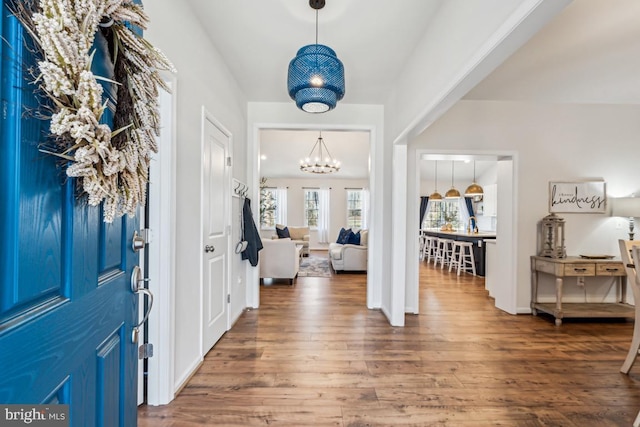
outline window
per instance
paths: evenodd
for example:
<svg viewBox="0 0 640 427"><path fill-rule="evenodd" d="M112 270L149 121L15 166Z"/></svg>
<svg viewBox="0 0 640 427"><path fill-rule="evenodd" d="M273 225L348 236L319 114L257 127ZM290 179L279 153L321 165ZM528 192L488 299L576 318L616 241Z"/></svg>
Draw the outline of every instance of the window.
<svg viewBox="0 0 640 427"><path fill-rule="evenodd" d="M358 189L347 189L347 228L358 229L362 228L363 199L362 194L362 190Z"/></svg>
<svg viewBox="0 0 640 427"><path fill-rule="evenodd" d="M318 224L319 204L319 197L317 189L305 189L304 196L304 213L305 225L313 229L317 228Z"/></svg>
<svg viewBox="0 0 640 427"><path fill-rule="evenodd" d="M266 229L271 229L275 228L276 220L276 188L268 187L263 187L260 191L260 220L261 228Z"/></svg>
<svg viewBox="0 0 640 427"><path fill-rule="evenodd" d="M429 211L427 212L423 221L422 228L440 228L445 224L450 223L454 229L459 229L461 224L461 219L459 210L460 204L459 200L444 200L440 202L433 202L429 203Z"/></svg>

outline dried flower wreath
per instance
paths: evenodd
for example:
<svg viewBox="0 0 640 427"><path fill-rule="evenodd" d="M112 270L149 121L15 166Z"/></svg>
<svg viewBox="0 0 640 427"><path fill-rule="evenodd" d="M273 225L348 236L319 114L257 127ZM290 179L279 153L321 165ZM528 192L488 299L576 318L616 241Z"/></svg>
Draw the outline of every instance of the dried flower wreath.
<svg viewBox="0 0 640 427"><path fill-rule="evenodd" d="M36 45L38 58L38 71L34 72L35 81L54 107L50 123L50 132L55 141L54 149L45 151L65 159L67 164L66 172L69 177L77 177L80 190L86 193L89 205L96 206L104 201L104 221L109 223L123 214L135 215L138 206L145 203L148 169L151 152L157 152L156 137L159 133L158 86L169 91L159 73L160 69L173 71L173 66L167 58L147 41L130 29L130 25L146 30L148 18L141 6L129 0L15 0L12 5L12 11L32 37ZM93 75L91 65L95 52L93 45L98 30L107 37L114 69L114 79ZM113 128L99 122L108 104L102 100L103 88L98 80L117 84L117 101L113 121Z"/></svg>

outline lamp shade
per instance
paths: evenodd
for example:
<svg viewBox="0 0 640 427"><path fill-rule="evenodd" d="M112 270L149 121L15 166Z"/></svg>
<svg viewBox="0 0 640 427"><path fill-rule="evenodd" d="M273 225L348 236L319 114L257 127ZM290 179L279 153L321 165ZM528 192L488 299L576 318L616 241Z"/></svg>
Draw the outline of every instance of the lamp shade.
<svg viewBox="0 0 640 427"><path fill-rule="evenodd" d="M483 195L483 188L479 185L474 182L470 185L469 185L465 191L465 196L466 196L470 197Z"/></svg>
<svg viewBox="0 0 640 427"><path fill-rule="evenodd" d="M433 201L435 202L442 201L443 197L437 190L429 196L429 201Z"/></svg>
<svg viewBox="0 0 640 427"><path fill-rule="evenodd" d="M296 57L290 61L288 72L288 92L291 98L295 101L298 108L310 113L322 113L335 108L337 102L343 98L345 93L345 87L344 68L342 63L337 57L335 51L327 46L319 44L305 45L298 50Z"/></svg>
<svg viewBox="0 0 640 427"><path fill-rule="evenodd" d="M448 199L457 199L461 197L461 195L459 191L453 187L445 193L445 198Z"/></svg>
<svg viewBox="0 0 640 427"><path fill-rule="evenodd" d="M484 192L482 187L478 184L476 182L476 163L474 159L473 166L473 181L471 185L469 185L465 191L465 196L469 197L473 197L482 196Z"/></svg>
<svg viewBox="0 0 640 427"><path fill-rule="evenodd" d="M622 198L618 198L612 199L612 206L611 215L618 217L633 217L640 218L640 197L624 197Z"/></svg>

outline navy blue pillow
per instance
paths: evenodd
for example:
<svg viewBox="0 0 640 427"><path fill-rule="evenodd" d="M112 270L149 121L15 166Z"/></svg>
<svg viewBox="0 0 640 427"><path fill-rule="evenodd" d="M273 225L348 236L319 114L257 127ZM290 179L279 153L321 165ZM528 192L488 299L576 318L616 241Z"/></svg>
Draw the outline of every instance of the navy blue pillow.
<svg viewBox="0 0 640 427"><path fill-rule="evenodd" d="M359 245L360 245L361 238L360 231L357 232L359 233L354 233L351 231L348 236L348 244Z"/></svg>
<svg viewBox="0 0 640 427"><path fill-rule="evenodd" d="M278 236L278 238L290 238L290 233L287 226L283 229L280 229L276 227L276 231Z"/></svg>
<svg viewBox="0 0 640 427"><path fill-rule="evenodd" d="M341 244L347 244L348 242L349 237L349 233L351 233L351 229L347 229L341 228L336 243Z"/></svg>

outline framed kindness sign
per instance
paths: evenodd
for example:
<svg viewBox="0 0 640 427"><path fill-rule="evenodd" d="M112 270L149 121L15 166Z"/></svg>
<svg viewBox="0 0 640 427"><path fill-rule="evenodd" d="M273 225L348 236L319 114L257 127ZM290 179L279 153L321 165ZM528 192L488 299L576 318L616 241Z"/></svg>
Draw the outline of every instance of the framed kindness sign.
<svg viewBox="0 0 640 427"><path fill-rule="evenodd" d="M606 213L606 185L604 181L559 182L549 182L549 213Z"/></svg>

